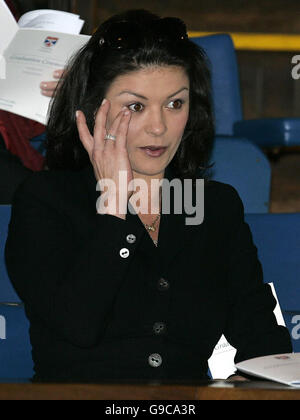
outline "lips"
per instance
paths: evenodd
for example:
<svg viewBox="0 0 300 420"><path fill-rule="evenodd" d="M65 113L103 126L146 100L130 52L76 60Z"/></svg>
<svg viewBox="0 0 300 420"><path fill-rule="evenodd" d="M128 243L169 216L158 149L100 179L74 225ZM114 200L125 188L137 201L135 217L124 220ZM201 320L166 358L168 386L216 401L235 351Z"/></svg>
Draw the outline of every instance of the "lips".
<svg viewBox="0 0 300 420"><path fill-rule="evenodd" d="M168 148L166 147L158 146L148 145L150 146L141 147L141 149L145 151L148 156L154 157L158 157L162 155L165 151Z"/></svg>
<svg viewBox="0 0 300 420"><path fill-rule="evenodd" d="M156 150L165 148L167 147L162 146L148 145L149 146L142 147L140 148L145 149Z"/></svg>

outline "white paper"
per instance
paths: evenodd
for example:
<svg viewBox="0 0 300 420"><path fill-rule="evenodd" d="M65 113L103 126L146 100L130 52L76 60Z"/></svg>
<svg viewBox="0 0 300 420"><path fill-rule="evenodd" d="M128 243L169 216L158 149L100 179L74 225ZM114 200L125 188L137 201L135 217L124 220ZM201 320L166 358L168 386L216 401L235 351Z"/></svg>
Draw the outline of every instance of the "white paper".
<svg viewBox="0 0 300 420"><path fill-rule="evenodd" d="M225 336L223 334L215 348L213 353L208 362L209 368L213 379L226 379L237 371L234 363L234 359L236 355L236 349L229 344ZM268 283L271 287L274 296L277 302L276 307L274 311L278 325L286 326L279 303L276 291L273 283Z"/></svg>
<svg viewBox="0 0 300 420"><path fill-rule="evenodd" d="M242 372L277 382L287 385L300 388L300 353L291 353L289 354L284 354L261 357L252 359L236 364L236 368Z"/></svg>
<svg viewBox="0 0 300 420"><path fill-rule="evenodd" d="M50 99L40 93L40 83L46 80L48 81L53 80L53 71L65 67L66 63L71 56L89 40L90 36L80 35L73 35L42 30L25 29L19 29L17 33L4 54L6 62L6 79L0 81L0 109L15 113L44 124L47 122L47 115ZM44 44L47 39L51 43Z"/></svg>
<svg viewBox="0 0 300 420"><path fill-rule="evenodd" d="M25 14L19 19L18 24L20 28L29 28L44 29L66 33L75 34L79 34L82 28L84 21L80 19L78 15L66 12L53 10L49 9L43 10L37 10L29 12Z"/></svg>
<svg viewBox="0 0 300 420"><path fill-rule="evenodd" d="M30 23L30 21L31 21L45 14L47 14L62 15L68 18L68 16L73 17L77 19L79 18L79 15L73 14L68 12L50 9L37 9L39 10L34 10L27 12L21 16L18 22L19 27L24 27Z"/></svg>
<svg viewBox="0 0 300 420"><path fill-rule="evenodd" d="M19 28L18 25L15 20L4 0L0 0L0 56L3 56L5 49L13 39Z"/></svg>
<svg viewBox="0 0 300 420"><path fill-rule="evenodd" d="M6 60L4 56L5 51L13 40L17 33L19 28L44 29L48 31L52 31L71 34L78 35L83 27L84 21L80 19L79 15L66 12L49 9L34 10L26 13L20 18L18 23L16 22L14 17L10 11L4 0L0 0L0 79L5 79L7 74L6 64Z"/></svg>

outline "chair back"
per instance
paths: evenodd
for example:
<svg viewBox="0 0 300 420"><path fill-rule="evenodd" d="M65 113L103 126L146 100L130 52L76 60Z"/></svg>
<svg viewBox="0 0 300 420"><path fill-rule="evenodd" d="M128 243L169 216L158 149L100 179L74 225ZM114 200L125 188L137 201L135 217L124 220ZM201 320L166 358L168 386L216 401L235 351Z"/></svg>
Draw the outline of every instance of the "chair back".
<svg viewBox="0 0 300 420"><path fill-rule="evenodd" d="M22 304L11 305L5 304L6 305L0 304L0 377L1 381L8 380L28 382L33 375L33 362L31 352L31 347L29 333L29 322L25 314L24 308Z"/></svg>
<svg viewBox="0 0 300 420"><path fill-rule="evenodd" d="M1 381L6 380L12 380L15 382L28 382L33 375L33 364L29 332L29 322L26 316L23 305L13 287L8 276L5 264L4 253L5 244L7 237L8 229L11 213L11 206L7 205L1 205L0 208L0 377Z"/></svg>
<svg viewBox="0 0 300 420"><path fill-rule="evenodd" d="M11 213L11 205L0 205L0 303L4 303L11 302L13 303L20 302L20 299L16 293L11 283L7 273L5 262L4 253L5 245L7 237L8 229Z"/></svg>
<svg viewBox="0 0 300 420"><path fill-rule="evenodd" d="M238 67L235 49L231 36L227 34L219 34L210 36L190 38L190 39L204 50L209 60L209 65L211 70L212 82L212 91L216 129L216 135L223 135L232 136L234 123L243 119L242 106L240 90L239 72Z"/></svg>
<svg viewBox="0 0 300 420"><path fill-rule="evenodd" d="M258 249L258 255L263 267L264 275L264 281L267 283L273 282L276 290L283 315L292 338L294 351L300 353L300 260L299 256L300 252L300 213L292 213L290 214L246 214L245 219L251 228L254 242Z"/></svg>
<svg viewBox="0 0 300 420"><path fill-rule="evenodd" d="M269 161L261 150L251 142L245 139L231 138L221 137L217 137L215 141L210 163L214 163L211 173L212 179L232 185L238 192L243 202L246 213L268 213L269 207L271 184L271 169Z"/></svg>

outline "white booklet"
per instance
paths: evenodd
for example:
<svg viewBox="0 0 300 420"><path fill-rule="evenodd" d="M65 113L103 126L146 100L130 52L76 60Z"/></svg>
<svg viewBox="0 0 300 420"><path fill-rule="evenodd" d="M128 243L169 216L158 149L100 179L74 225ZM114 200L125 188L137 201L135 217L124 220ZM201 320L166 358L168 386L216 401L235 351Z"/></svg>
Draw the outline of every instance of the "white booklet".
<svg viewBox="0 0 300 420"><path fill-rule="evenodd" d="M287 354L282 354L260 357L241 362L236 364L236 368L242 372L269 380L278 382L287 385L300 388L300 353L291 353Z"/></svg>
<svg viewBox="0 0 300 420"><path fill-rule="evenodd" d="M18 24L3 0L0 1L0 109L15 113L46 125L50 98L42 95L40 89L40 82L54 80L52 71L64 68L70 57L84 45L91 37L79 34L84 22L76 15L69 13L50 10L38 10L27 13L21 17Z"/></svg>
<svg viewBox="0 0 300 420"><path fill-rule="evenodd" d="M225 336L223 335L216 346L212 355L208 361L209 368L213 379L227 379L230 375L234 374L236 370L234 360L236 353L236 349L230 345ZM271 287L274 296L277 302L274 312L278 325L286 326L279 303L276 291L273 283L268 283Z"/></svg>

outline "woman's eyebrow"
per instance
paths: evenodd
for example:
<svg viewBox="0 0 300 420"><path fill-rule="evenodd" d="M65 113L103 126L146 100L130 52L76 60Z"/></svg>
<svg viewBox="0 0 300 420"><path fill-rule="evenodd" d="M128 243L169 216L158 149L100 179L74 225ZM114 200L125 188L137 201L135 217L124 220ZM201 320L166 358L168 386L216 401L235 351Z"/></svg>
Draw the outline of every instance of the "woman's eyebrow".
<svg viewBox="0 0 300 420"><path fill-rule="evenodd" d="M145 100L148 100L148 98L144 96L137 93L130 91L126 90L121 92L116 96L119 96L123 94L128 94L133 95L137 97L141 98ZM168 99L176 95L182 91L185 90L190 90L186 87L183 87L174 93L168 96L167 99Z"/></svg>

